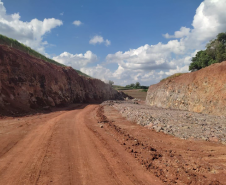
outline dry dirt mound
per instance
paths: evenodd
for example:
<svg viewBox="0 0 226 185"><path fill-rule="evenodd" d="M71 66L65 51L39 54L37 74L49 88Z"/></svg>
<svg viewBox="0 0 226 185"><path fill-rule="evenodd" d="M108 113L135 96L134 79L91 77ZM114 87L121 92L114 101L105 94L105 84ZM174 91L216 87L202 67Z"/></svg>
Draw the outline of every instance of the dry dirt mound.
<svg viewBox="0 0 226 185"><path fill-rule="evenodd" d="M88 78L78 75L76 71L69 67L61 67L33 57L16 49L1 45L0 48L0 108L1 114L16 114L29 112L33 110L40 109L67 104L72 103L88 102L90 103L99 102L110 99L123 99L122 95L115 90L111 88L111 86L97 79Z"/></svg>
<svg viewBox="0 0 226 185"><path fill-rule="evenodd" d="M226 115L226 85L225 81L226 77L226 61L221 63L215 64L195 72L184 74L178 77L171 79L166 80L154 85L150 86L147 94L146 101L147 104L165 108L169 108L185 110L207 114L220 115Z"/></svg>

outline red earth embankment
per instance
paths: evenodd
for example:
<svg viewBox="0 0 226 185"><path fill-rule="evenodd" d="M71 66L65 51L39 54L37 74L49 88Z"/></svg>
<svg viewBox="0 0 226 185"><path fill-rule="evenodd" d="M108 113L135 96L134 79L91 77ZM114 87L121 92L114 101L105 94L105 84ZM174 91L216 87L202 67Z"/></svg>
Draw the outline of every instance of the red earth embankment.
<svg viewBox="0 0 226 185"><path fill-rule="evenodd" d="M172 79L168 79L157 84L150 86L147 95L146 99L146 103L149 105L166 108L185 110L207 114L220 115L226 115L226 78L226 61L221 63L215 64L195 72L187 73L180 76Z"/></svg>
<svg viewBox="0 0 226 185"><path fill-rule="evenodd" d="M26 113L34 110L73 103L78 103L83 102L90 103L99 102L110 99L122 99L122 95L115 90L111 88L111 86L97 79L93 79L78 75L76 71L70 67L63 67L48 63L40 59L38 59L20 51L1 44L0 49L0 113L3 115L11 114L15 115L21 113Z"/></svg>

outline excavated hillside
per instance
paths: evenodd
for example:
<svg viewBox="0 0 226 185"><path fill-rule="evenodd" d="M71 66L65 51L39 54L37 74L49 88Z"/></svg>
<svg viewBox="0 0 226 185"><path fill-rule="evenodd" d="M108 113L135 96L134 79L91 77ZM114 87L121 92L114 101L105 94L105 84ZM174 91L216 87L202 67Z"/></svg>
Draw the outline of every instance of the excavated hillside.
<svg viewBox="0 0 226 185"><path fill-rule="evenodd" d="M63 67L55 65L29 55L16 49L10 48L9 46L1 45L0 48L0 111L1 115L27 113L35 110L40 109L73 103L93 103L100 102L111 99L123 99L122 94L111 88L111 86L97 79L93 79L78 75L77 72L70 67Z"/></svg>
<svg viewBox="0 0 226 185"><path fill-rule="evenodd" d="M171 79L167 79L157 84L150 86L147 95L146 99L146 103L149 105L165 108L185 110L206 114L219 115L226 115L226 67L226 62L221 62L202 69L198 71L184 74L178 77Z"/></svg>

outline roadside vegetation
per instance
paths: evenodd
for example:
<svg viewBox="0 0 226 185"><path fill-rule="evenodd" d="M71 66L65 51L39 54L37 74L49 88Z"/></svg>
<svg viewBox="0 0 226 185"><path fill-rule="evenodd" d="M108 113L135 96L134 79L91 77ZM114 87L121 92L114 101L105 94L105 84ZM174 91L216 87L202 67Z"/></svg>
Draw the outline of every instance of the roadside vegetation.
<svg viewBox="0 0 226 185"><path fill-rule="evenodd" d="M133 89L147 89L150 87L148 86L141 86L139 82L134 83L136 84L132 83L130 85L126 85L125 87Z"/></svg>
<svg viewBox="0 0 226 185"><path fill-rule="evenodd" d="M146 90L150 87L148 86L141 86L139 82L135 82L137 83L132 83L128 85L124 86L114 85L112 85L115 90L126 90L139 89Z"/></svg>
<svg viewBox="0 0 226 185"><path fill-rule="evenodd" d="M59 63L51 59L50 59L34 50L27 46L21 43L14 39L6 37L6 36L0 34L0 44L9 46L10 47L17 49L32 56L43 60L50 63L60 66L64 67L65 65ZM87 75L78 70L74 69L77 73L83 76L89 77L91 77Z"/></svg>
<svg viewBox="0 0 226 185"><path fill-rule="evenodd" d="M189 71L194 71L199 70L210 65L215 63L219 63L226 60L226 32L224 33L220 33L218 34L216 39L210 41L206 46L206 50L202 51L202 50L197 53L195 57L192 58L192 61L189 67Z"/></svg>
<svg viewBox="0 0 226 185"><path fill-rule="evenodd" d="M147 89L142 89L141 92L147 92L149 90Z"/></svg>

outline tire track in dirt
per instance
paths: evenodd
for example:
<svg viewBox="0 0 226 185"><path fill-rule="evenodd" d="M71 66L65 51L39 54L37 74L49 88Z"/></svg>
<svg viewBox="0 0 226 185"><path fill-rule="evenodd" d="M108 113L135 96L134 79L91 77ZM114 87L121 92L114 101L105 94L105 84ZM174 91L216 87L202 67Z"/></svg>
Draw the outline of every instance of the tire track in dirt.
<svg viewBox="0 0 226 185"><path fill-rule="evenodd" d="M55 123L59 117L56 117L43 124L39 126L28 134L22 139L8 152L0 158L0 175L2 184L35 184L38 176L40 167L42 163L41 163L45 155L46 148L48 145L49 139L51 135L51 131Z"/></svg>
<svg viewBox="0 0 226 185"><path fill-rule="evenodd" d="M40 120L30 119L31 130L27 129L27 133L23 135L23 138L19 139L17 145L15 145L6 153L0 157L0 184L9 185L43 185L54 184L65 185L84 184L113 185L154 184L162 184L159 180L139 165L131 155L107 133L100 127L95 118L96 115L95 110L99 105L82 105L73 110L61 112L56 112L51 115L46 114L43 122L39 122ZM16 140L12 136L12 141ZM0 149L5 147L0 145ZM15 131L19 133L20 129ZM26 119L21 117L21 120Z"/></svg>

